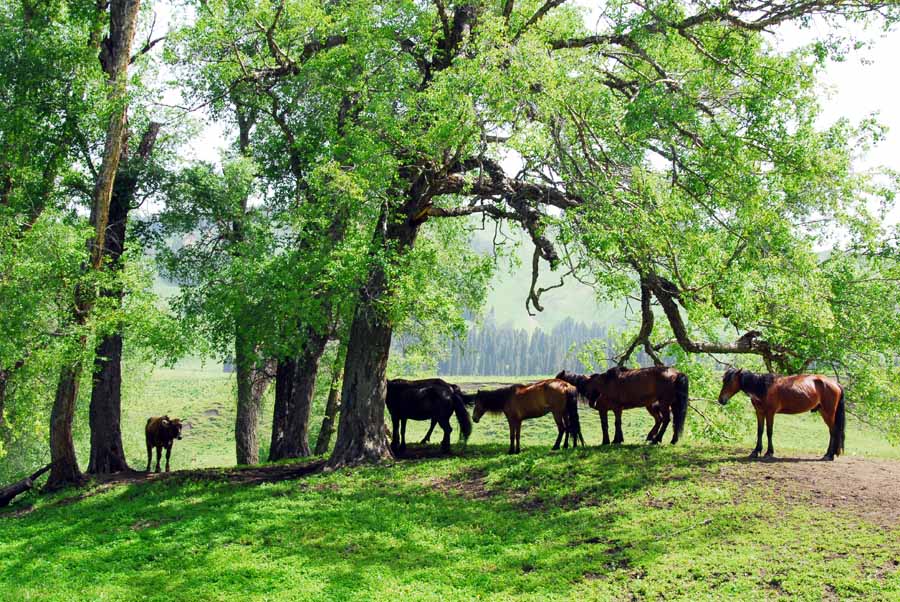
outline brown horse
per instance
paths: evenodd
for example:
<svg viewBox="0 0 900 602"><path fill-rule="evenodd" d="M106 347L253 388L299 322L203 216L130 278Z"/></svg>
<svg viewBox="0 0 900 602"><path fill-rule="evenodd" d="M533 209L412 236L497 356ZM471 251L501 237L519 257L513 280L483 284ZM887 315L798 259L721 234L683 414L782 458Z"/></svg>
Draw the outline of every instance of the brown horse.
<svg viewBox="0 0 900 602"><path fill-rule="evenodd" d="M563 371L556 377L576 386L581 394L588 399L590 407L597 409L600 414L603 432L602 444L609 444L608 423L608 412L613 411L615 418L615 433L612 443L616 444L624 442L621 419L622 410L643 407L654 417L655 423L645 440L655 443L661 442L673 414L674 416L674 431L671 443L676 444L682 433L688 405L689 380L686 375L670 367L655 367L636 369L614 367L601 374L586 376Z"/></svg>
<svg viewBox="0 0 900 602"><path fill-rule="evenodd" d="M575 387L563 381L555 379L547 379L528 385L516 384L491 391L479 391L474 394L463 394L467 403L474 403L473 419L477 424L485 413L504 413L508 421L510 434L510 454L519 453L520 447L521 424L523 420L540 417L552 412L558 431L558 436L552 449L559 449L564 432L566 436L565 447L568 447L568 438L571 433L573 440L573 447L577 447L579 437L581 437L577 406L577 391ZM581 441L584 446L583 436Z"/></svg>
<svg viewBox="0 0 900 602"><path fill-rule="evenodd" d="M757 414L757 445L749 456L756 459L762 450L763 420L766 425L768 448L764 457L774 456L772 441L774 414L794 414L818 410L829 429L830 441L823 460L832 460L843 452L846 420L843 388L833 379L819 375L778 376L771 374L757 374L739 369L728 369L723 377L723 383L718 400L722 406L739 391L745 392L750 398Z"/></svg>

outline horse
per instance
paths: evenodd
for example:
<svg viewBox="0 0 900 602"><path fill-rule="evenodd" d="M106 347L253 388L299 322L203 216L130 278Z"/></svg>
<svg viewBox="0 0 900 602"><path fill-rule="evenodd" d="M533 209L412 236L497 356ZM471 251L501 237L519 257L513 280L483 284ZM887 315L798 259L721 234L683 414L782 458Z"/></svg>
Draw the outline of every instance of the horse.
<svg viewBox="0 0 900 602"><path fill-rule="evenodd" d="M758 374L739 369L728 369L723 376L723 382L718 401L723 405L740 390L749 396L756 412L757 420L757 443L749 458L758 458L762 448L763 420L766 425L768 447L764 457L775 456L772 440L774 417L777 413L794 414L818 410L830 432L830 441L822 460L831 461L843 452L845 436L846 418L844 391L840 384L827 376L806 374L787 376L780 376L772 374Z"/></svg>
<svg viewBox="0 0 900 602"><path fill-rule="evenodd" d="M674 416L672 444L676 444L682 433L688 406L689 381L686 375L670 367L656 367L633 369L614 367L601 374L588 376L562 371L556 377L576 386L580 394L587 398L590 406L599 411L603 433L602 445L609 444L608 423L608 412L613 411L615 418L615 433L612 444L624 443L621 421L622 410L643 407L654 417L655 424L646 437L647 441L656 444L661 442L672 416Z"/></svg>
<svg viewBox="0 0 900 602"><path fill-rule="evenodd" d="M463 393L461 389L458 385L445 381L439 378L432 378L428 379L422 379L415 381L422 384L446 386L451 388L455 394L461 397ZM426 434L420 442L420 444L425 444L430 442L430 439L434 429L438 422L437 418L432 418L429 428Z"/></svg>
<svg viewBox="0 0 900 602"><path fill-rule="evenodd" d="M577 447L579 438L584 446L584 441L581 435L577 404L577 389L570 384L558 379L547 379L528 385L516 384L490 391L479 391L474 394L464 394L463 397L467 404L474 404L473 419L477 424L485 413L504 413L509 424L510 440L509 454L515 454L520 452L521 425L524 419L537 418L552 412L558 431L558 435L552 449L558 450L564 433L566 437L565 447L568 447L568 436L573 435L573 447Z"/></svg>
<svg viewBox="0 0 900 602"><path fill-rule="evenodd" d="M391 417L393 425L391 447L395 454L402 454L406 448L405 433L407 420L432 420L432 426L428 433L429 437L435 423L440 424L443 431L443 438L441 442L441 451L447 454L450 450L450 435L452 431L450 416L455 413L464 441L471 435L472 423L461 394L458 388L439 379L429 379L418 381L397 379L387 381L386 405Z"/></svg>

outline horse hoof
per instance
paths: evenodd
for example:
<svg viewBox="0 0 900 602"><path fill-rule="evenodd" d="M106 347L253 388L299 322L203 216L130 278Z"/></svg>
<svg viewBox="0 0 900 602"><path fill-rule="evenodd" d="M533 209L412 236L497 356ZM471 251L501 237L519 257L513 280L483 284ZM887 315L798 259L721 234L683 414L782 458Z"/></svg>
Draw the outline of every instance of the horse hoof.
<svg viewBox="0 0 900 602"><path fill-rule="evenodd" d="M834 461L835 459L834 455L825 454L821 459L823 461Z"/></svg>
<svg viewBox="0 0 900 602"><path fill-rule="evenodd" d="M757 459L759 456L759 451L754 451L750 453L748 457L750 459Z"/></svg>

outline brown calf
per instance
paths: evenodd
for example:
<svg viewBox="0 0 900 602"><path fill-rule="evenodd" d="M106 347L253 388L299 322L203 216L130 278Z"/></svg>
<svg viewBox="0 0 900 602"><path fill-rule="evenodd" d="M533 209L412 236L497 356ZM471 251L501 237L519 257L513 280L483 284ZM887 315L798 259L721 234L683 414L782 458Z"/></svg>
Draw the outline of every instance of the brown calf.
<svg viewBox="0 0 900 602"><path fill-rule="evenodd" d="M182 440L182 424L180 419L171 419L167 416L160 417L152 417L148 419L145 430L148 459L146 471L149 472L152 458L152 450L155 446L157 454L155 472L160 472L160 466L161 452L162 448L166 448L166 464L165 471L169 473L170 467L170 458L172 446L175 439Z"/></svg>

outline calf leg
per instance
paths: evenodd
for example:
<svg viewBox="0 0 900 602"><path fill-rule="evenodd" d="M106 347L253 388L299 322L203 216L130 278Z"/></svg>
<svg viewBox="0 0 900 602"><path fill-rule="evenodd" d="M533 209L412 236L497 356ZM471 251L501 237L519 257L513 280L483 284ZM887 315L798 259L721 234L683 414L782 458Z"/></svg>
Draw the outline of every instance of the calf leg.
<svg viewBox="0 0 900 602"><path fill-rule="evenodd" d="M150 472L151 465L152 461L152 451L153 447L149 439L146 442L148 460L147 461L146 472Z"/></svg>
<svg viewBox="0 0 900 602"><path fill-rule="evenodd" d="M510 435L510 445L508 453L513 455L515 452L515 440L516 442L515 433L515 422L512 418L508 418L509 431Z"/></svg>
<svg viewBox="0 0 900 602"><path fill-rule="evenodd" d="M156 459L155 472L158 473L160 472L160 464L162 452L162 446L158 445L156 447Z"/></svg>
<svg viewBox="0 0 900 602"><path fill-rule="evenodd" d="M169 443L166 447L166 465L165 470L166 472L170 472L170 459L173 442L169 442Z"/></svg>

